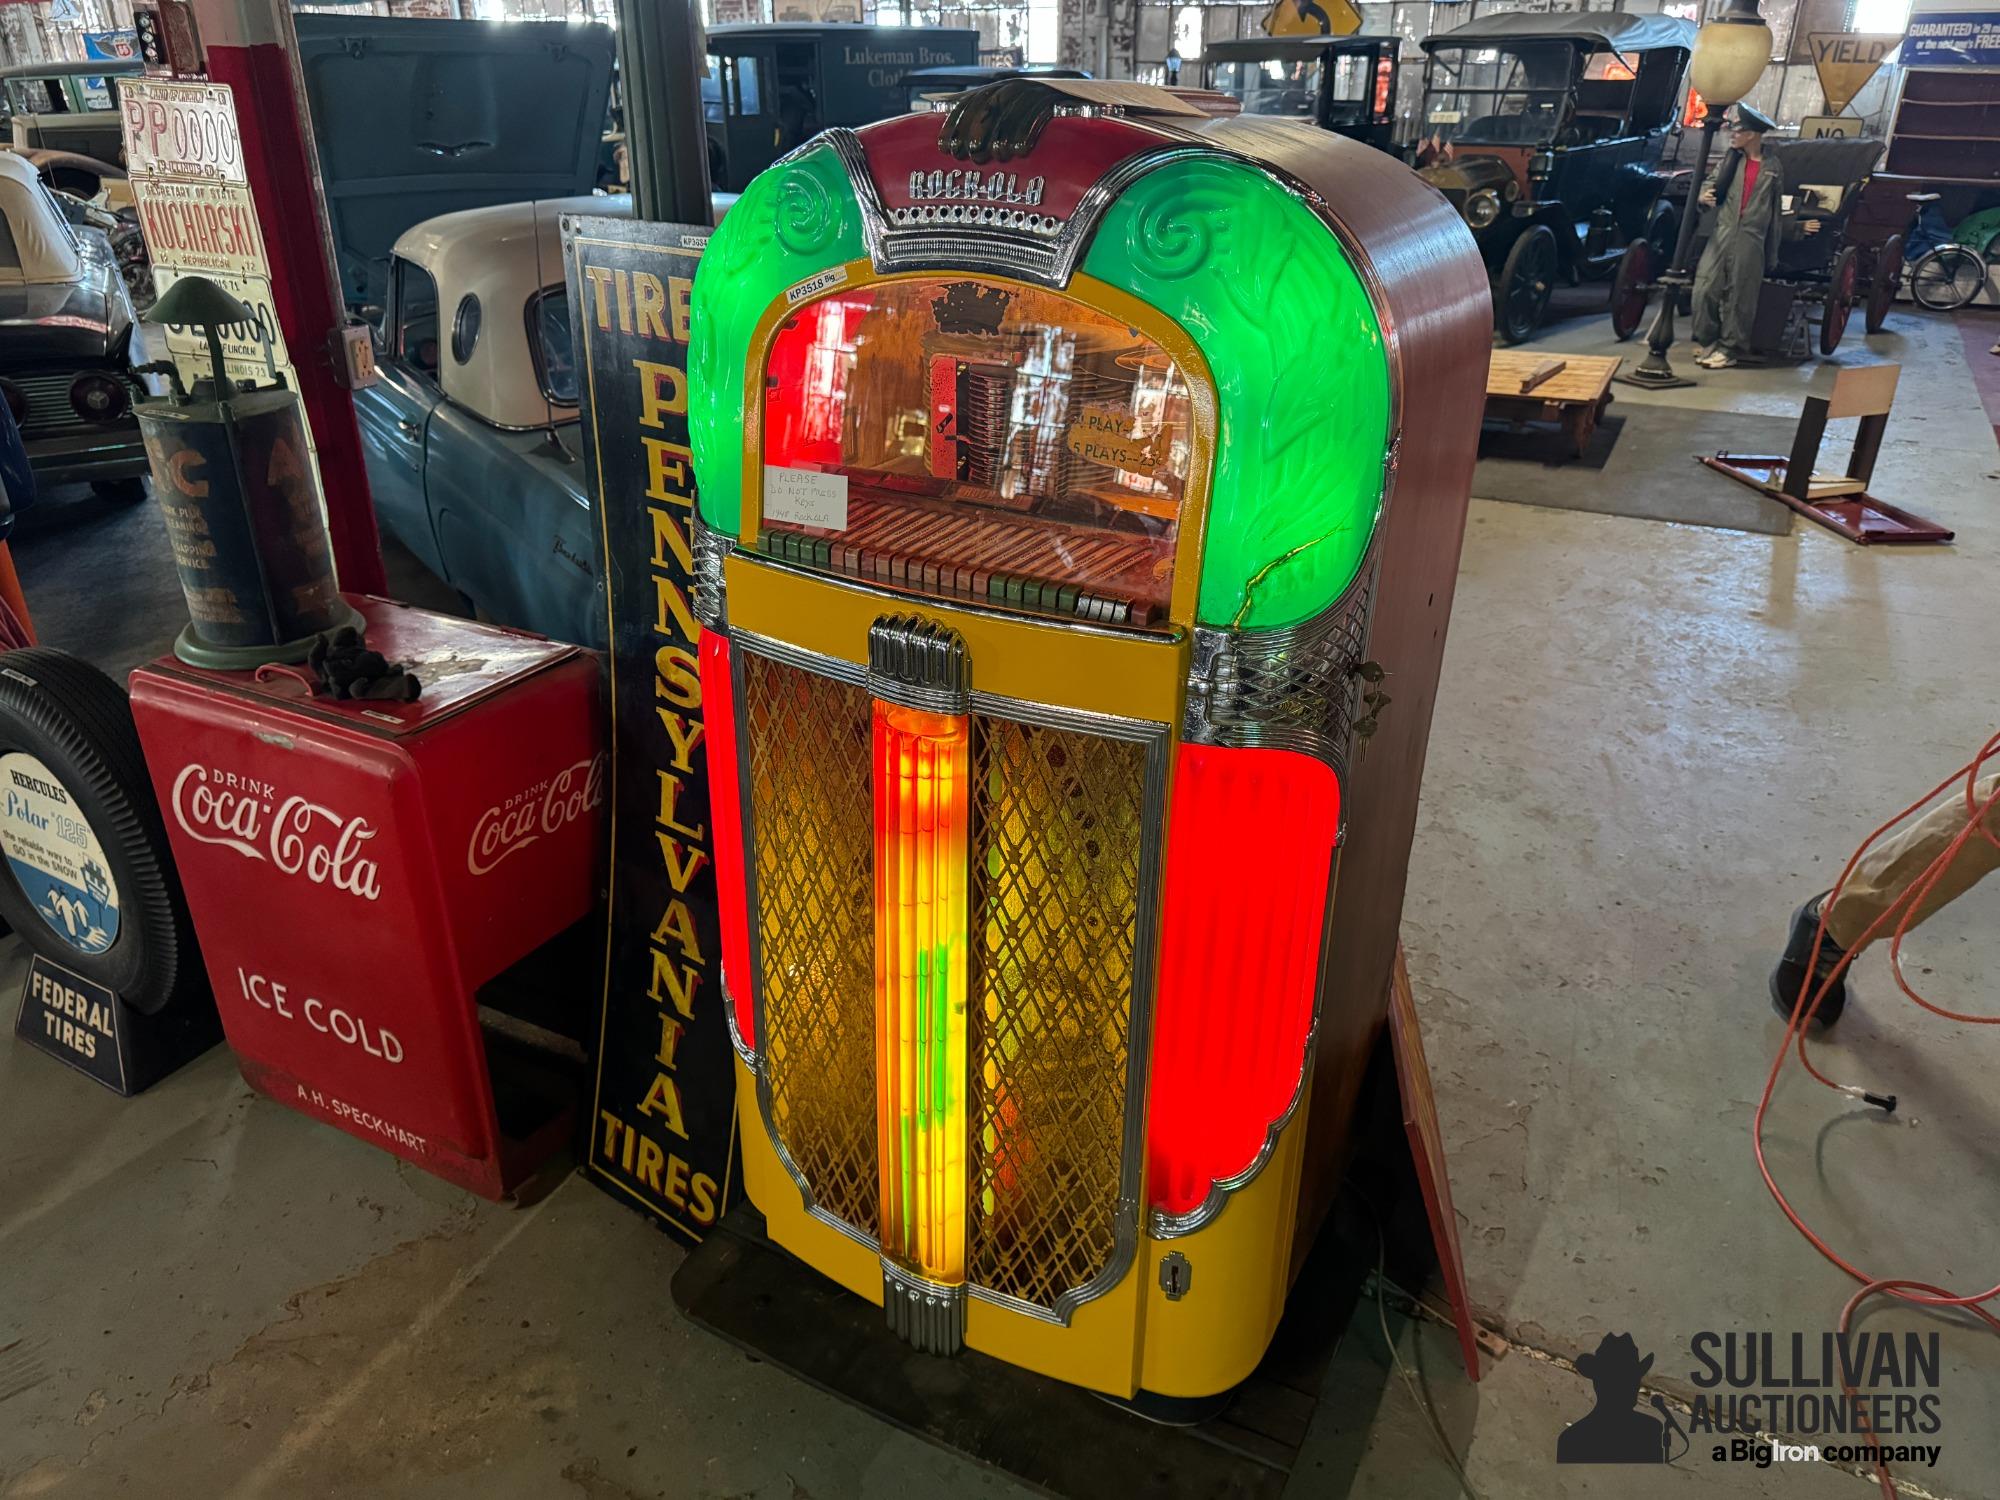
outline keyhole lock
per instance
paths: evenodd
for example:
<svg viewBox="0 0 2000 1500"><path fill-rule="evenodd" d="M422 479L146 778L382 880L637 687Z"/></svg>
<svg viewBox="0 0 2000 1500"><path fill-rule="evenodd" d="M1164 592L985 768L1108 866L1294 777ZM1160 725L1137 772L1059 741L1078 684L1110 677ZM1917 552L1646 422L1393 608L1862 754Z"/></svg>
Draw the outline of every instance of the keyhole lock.
<svg viewBox="0 0 2000 1500"><path fill-rule="evenodd" d="M1180 1251L1168 1252L1160 1263L1159 1278L1161 1287L1168 1301L1179 1301L1186 1295L1191 1285L1192 1272L1190 1263Z"/></svg>

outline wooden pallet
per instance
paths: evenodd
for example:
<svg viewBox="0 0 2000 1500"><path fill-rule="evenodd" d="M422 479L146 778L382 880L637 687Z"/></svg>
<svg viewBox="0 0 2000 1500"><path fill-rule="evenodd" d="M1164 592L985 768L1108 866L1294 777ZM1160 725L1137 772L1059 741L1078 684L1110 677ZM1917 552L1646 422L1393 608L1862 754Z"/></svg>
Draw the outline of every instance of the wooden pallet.
<svg viewBox="0 0 2000 1500"><path fill-rule="evenodd" d="M1486 423L1520 431L1536 426L1552 427L1564 437L1573 456L1582 455L1611 400L1610 384L1622 361L1616 356L1594 356L1547 351L1496 350L1491 353L1484 414Z"/></svg>

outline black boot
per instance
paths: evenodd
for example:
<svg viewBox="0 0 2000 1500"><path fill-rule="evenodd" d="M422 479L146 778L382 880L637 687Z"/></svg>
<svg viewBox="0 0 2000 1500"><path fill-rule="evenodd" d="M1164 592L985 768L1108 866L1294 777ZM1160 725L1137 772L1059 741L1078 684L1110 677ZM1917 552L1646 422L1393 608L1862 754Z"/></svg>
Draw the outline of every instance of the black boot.
<svg viewBox="0 0 2000 1500"><path fill-rule="evenodd" d="M1808 966L1819 927L1821 906L1828 892L1810 899L1793 915L1788 943L1770 977L1770 993L1775 1010L1786 1019L1790 1018L1807 981ZM1813 1018L1822 1027L1830 1027L1838 1020L1847 1002L1846 974L1842 974L1827 990ZM1813 965L1811 988L1807 991L1808 1001L1846 954L1829 933L1820 944L1817 964Z"/></svg>

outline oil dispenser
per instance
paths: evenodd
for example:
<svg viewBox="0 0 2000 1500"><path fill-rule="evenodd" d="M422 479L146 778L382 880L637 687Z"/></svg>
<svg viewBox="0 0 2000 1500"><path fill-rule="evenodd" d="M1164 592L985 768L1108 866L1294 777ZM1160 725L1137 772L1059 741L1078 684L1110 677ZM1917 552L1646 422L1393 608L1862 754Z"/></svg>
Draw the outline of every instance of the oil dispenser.
<svg viewBox="0 0 2000 1500"><path fill-rule="evenodd" d="M338 591L328 525L299 397L278 374L266 385L231 380L221 348L223 329L258 329L257 317L246 305L206 277L188 276L177 280L147 314L148 321L197 329L206 337L212 373L185 390L177 370L162 366L172 384L172 397L139 403L136 411L191 621L173 645L175 655L191 665L226 670L305 660L316 635L360 620Z"/></svg>

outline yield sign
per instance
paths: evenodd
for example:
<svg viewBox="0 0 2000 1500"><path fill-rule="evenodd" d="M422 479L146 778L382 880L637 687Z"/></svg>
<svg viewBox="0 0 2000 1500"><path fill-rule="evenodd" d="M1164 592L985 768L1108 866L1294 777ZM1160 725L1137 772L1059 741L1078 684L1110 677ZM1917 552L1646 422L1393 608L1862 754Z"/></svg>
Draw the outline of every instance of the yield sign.
<svg viewBox="0 0 2000 1500"><path fill-rule="evenodd" d="M1264 31L1270 35L1350 35L1362 29L1362 17L1350 0L1275 0L1264 20Z"/></svg>
<svg viewBox="0 0 2000 1500"><path fill-rule="evenodd" d="M1836 114L1842 111L1875 74L1902 39L1901 34L1873 33L1820 33L1808 33L1807 41L1826 100L1828 112Z"/></svg>

